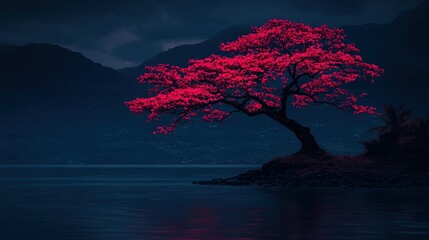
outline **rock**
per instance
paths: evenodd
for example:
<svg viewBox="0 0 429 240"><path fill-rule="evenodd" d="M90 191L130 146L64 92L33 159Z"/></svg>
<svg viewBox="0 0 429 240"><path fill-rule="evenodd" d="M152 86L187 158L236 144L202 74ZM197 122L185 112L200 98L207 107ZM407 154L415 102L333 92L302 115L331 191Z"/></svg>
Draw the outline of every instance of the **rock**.
<svg viewBox="0 0 429 240"><path fill-rule="evenodd" d="M225 182L226 184L231 185L243 185L239 179L235 178L229 178L231 179L227 179Z"/></svg>
<svg viewBox="0 0 429 240"><path fill-rule="evenodd" d="M321 173L317 172L309 172L311 173L306 173L299 176L302 179L310 179L317 178L321 178L324 176Z"/></svg>
<svg viewBox="0 0 429 240"><path fill-rule="evenodd" d="M233 186L248 185L255 185L265 187L313 187L366 188L376 187L391 188L408 188L412 187L429 188L429 174L421 171L416 173L405 172L401 172L396 168L391 168L378 164L367 159L347 157L335 157L312 160L296 157L277 159L263 165L261 169L251 170L238 175L234 177L225 179L219 178L207 181L195 181L194 184L209 185L229 185Z"/></svg>

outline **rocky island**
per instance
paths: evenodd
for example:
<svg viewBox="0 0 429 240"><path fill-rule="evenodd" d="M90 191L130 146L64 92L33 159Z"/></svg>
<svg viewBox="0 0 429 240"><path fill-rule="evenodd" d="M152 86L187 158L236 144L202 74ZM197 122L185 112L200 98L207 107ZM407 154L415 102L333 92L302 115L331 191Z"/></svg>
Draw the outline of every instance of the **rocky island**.
<svg viewBox="0 0 429 240"><path fill-rule="evenodd" d="M227 178L220 178L204 181L195 181L194 184L209 185L229 185L233 186L254 185L268 187L341 187L364 188L429 188L429 174L427 167L418 167L421 165L397 163L396 164L382 163L377 160L372 158L343 156L337 157L328 155L319 157L310 158L307 156L292 155L285 157L275 159L265 164L259 169L251 170L233 177Z"/></svg>

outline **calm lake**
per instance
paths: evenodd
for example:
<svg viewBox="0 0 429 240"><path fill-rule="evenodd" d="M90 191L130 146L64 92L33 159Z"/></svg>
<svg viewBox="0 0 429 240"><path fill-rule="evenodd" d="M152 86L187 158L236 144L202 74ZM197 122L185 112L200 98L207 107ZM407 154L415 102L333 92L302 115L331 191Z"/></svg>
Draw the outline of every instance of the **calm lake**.
<svg viewBox="0 0 429 240"><path fill-rule="evenodd" d="M254 187L202 186L192 184L192 180L203 180L234 175L257 166L137 166L0 166L0 240L51 240L71 239L76 240L95 240L208 239L223 240L236 239L245 240L278 239L429 239L429 191L406 190L312 189L270 189Z"/></svg>

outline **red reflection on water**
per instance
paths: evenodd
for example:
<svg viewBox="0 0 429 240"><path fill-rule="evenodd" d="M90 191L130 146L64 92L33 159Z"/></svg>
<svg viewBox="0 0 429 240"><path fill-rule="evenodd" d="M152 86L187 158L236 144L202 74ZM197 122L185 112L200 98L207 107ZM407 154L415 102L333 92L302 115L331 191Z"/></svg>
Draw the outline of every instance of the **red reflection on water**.
<svg viewBox="0 0 429 240"><path fill-rule="evenodd" d="M335 215L331 208L324 208L325 205L323 197L314 197L309 198L307 194L296 194L293 199L287 199L279 198L279 206L262 208L255 207L247 208L244 205L243 208L235 207L225 209L221 208L202 207L178 208L169 208L164 211L148 212L149 214L145 216L145 220L134 226L135 234L143 239L195 240L199 239L216 240L251 240L274 239L319 239L323 234L323 225L328 217Z"/></svg>
<svg viewBox="0 0 429 240"><path fill-rule="evenodd" d="M191 208L183 219L169 219L167 223L160 224L154 230L144 231L150 235L143 238L146 239L159 239L182 240L197 240L201 239L210 240L257 240L261 238L252 237L253 233L257 233L264 218L258 215L263 212L259 210L251 211L250 217L248 212L243 212L238 217L230 218L221 215L222 211L214 209L197 207L198 208Z"/></svg>

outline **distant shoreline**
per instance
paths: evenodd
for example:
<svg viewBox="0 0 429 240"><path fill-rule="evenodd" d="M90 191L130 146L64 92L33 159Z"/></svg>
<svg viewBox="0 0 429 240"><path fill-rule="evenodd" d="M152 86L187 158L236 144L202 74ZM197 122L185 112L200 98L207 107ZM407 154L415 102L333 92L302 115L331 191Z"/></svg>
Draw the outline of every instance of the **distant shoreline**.
<svg viewBox="0 0 429 240"><path fill-rule="evenodd" d="M58 168L56 167L65 168L128 168L132 167L143 168L208 168L206 167L213 168L259 168L260 164L0 164L0 168L29 168L33 167L38 168Z"/></svg>

